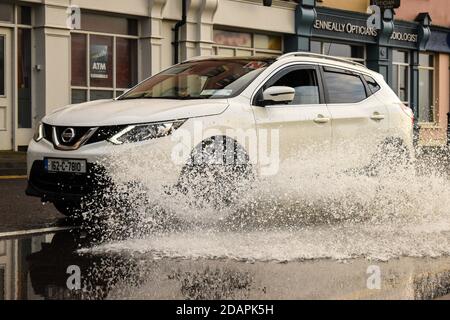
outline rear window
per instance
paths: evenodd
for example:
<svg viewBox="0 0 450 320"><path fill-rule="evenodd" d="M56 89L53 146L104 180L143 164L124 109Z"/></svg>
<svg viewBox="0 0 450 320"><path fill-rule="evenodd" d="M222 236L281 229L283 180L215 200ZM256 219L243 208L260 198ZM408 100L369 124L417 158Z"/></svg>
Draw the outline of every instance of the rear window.
<svg viewBox="0 0 450 320"><path fill-rule="evenodd" d="M365 86L360 76L337 69L325 68L324 76L325 80L327 93L328 97L328 103L332 104L355 103L360 102L367 98Z"/></svg>
<svg viewBox="0 0 450 320"><path fill-rule="evenodd" d="M371 93L372 94L373 94L380 90L381 88L380 86L372 77L368 76L365 75L364 78L368 86Z"/></svg>

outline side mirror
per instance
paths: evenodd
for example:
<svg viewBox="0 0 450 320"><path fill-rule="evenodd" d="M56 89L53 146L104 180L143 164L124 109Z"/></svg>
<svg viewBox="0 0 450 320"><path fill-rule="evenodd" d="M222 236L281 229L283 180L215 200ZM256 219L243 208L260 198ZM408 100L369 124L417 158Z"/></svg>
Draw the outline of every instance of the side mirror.
<svg viewBox="0 0 450 320"><path fill-rule="evenodd" d="M264 90L263 95L263 105L267 105L286 104L290 103L294 100L295 94L295 89L290 87L284 86L274 86Z"/></svg>

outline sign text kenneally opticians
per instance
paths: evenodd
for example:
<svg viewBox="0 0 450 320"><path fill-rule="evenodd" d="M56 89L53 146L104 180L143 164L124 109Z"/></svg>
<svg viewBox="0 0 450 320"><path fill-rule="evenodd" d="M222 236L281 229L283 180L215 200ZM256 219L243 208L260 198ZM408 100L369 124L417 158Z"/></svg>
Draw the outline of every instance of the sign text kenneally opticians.
<svg viewBox="0 0 450 320"><path fill-rule="evenodd" d="M375 28L369 28L366 26L355 25L351 23L342 23L320 20L316 20L314 24L314 28L320 30L324 30L352 34L356 34L366 36L371 36L376 37L378 33Z"/></svg>

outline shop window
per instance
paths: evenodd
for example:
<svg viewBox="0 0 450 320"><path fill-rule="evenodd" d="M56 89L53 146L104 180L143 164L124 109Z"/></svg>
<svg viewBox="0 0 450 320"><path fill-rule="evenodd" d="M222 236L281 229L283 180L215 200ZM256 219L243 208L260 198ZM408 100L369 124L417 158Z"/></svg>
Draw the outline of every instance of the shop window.
<svg viewBox="0 0 450 320"><path fill-rule="evenodd" d="M90 93L90 99L91 101L95 100L108 99L112 99L113 97L113 91L97 90L91 90Z"/></svg>
<svg viewBox="0 0 450 320"><path fill-rule="evenodd" d="M116 97L129 88L134 86L138 82L137 53L137 37L110 36L94 34L73 32L71 35L71 58L72 72L71 76L72 92L72 103L77 103L101 99L107 99Z"/></svg>
<svg viewBox="0 0 450 320"><path fill-rule="evenodd" d="M435 111L434 100L435 96L434 91L434 55L430 54L421 53L419 57L419 118L419 122L424 123L434 123L436 119L435 118Z"/></svg>
<svg viewBox="0 0 450 320"><path fill-rule="evenodd" d="M260 49L264 49L280 51L282 50L282 43L281 38L282 37L269 35L255 34L254 36L255 48Z"/></svg>
<svg viewBox="0 0 450 320"><path fill-rule="evenodd" d="M77 89L72 89L71 103L74 104L81 103L87 101L87 90Z"/></svg>
<svg viewBox="0 0 450 320"><path fill-rule="evenodd" d="M393 73L392 88L399 98L405 105L409 105L409 86L410 80L409 74L410 70L409 61L409 54L407 51L393 50Z"/></svg>
<svg viewBox="0 0 450 320"><path fill-rule="evenodd" d="M18 128L32 128L32 112L31 89L31 29L25 29L19 28L17 33L18 37L18 41L17 60L18 64L17 71L18 99Z"/></svg>
<svg viewBox="0 0 450 320"><path fill-rule="evenodd" d="M90 36L89 55L89 68L90 86L97 87L113 87L113 37L92 35Z"/></svg>
<svg viewBox="0 0 450 320"><path fill-rule="evenodd" d="M320 103L319 92L319 88L316 74L315 70L311 69L299 69L290 72L282 77L278 80L271 86L287 86L295 89L295 95L294 99L289 105L299 105L318 104Z"/></svg>
<svg viewBox="0 0 450 320"><path fill-rule="evenodd" d="M117 87L122 88L128 88L137 82L137 42L131 39L117 38L116 41L116 67Z"/></svg>
<svg viewBox="0 0 450 320"><path fill-rule="evenodd" d="M71 66L72 80L71 82L73 86L87 86L87 70L86 66L87 60L87 35L83 34L77 34L75 33L71 35Z"/></svg>
<svg viewBox="0 0 450 320"><path fill-rule="evenodd" d="M365 46L338 43L334 43L319 41L314 41L314 40L310 42L311 52L316 53L332 56L346 58L350 60L362 63L366 62L365 61Z"/></svg>
<svg viewBox="0 0 450 320"><path fill-rule="evenodd" d="M5 94L5 38L4 36L0 36L0 96L4 96Z"/></svg>
<svg viewBox="0 0 450 320"><path fill-rule="evenodd" d="M361 79L358 75L340 72L340 71L329 68L325 68L324 76L326 85L326 89L328 94L328 103L333 104L351 103L355 103L359 102L367 98L365 87Z"/></svg>
<svg viewBox="0 0 450 320"><path fill-rule="evenodd" d="M237 56L277 56L282 54L282 37L275 35L256 34L243 32L236 32L221 30L214 30L214 39L215 45L213 46L215 55L228 57Z"/></svg>

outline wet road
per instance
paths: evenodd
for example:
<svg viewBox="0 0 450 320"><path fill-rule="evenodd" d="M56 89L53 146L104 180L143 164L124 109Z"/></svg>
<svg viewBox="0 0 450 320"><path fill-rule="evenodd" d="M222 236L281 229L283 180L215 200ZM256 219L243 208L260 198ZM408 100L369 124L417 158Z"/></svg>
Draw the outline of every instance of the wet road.
<svg viewBox="0 0 450 320"><path fill-rule="evenodd" d="M0 299L188 299L432 299L446 295L450 289L450 258L408 258L394 259L387 262L376 262L363 259L336 260L324 259L280 263L280 262L238 261L234 259L218 259L198 257L194 259L162 258L155 252L150 253L105 251L100 253L79 248L89 248L96 243L85 233L79 230L0 238L0 275L3 279ZM379 274L380 280L373 278Z"/></svg>

